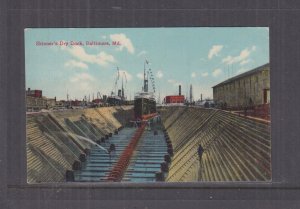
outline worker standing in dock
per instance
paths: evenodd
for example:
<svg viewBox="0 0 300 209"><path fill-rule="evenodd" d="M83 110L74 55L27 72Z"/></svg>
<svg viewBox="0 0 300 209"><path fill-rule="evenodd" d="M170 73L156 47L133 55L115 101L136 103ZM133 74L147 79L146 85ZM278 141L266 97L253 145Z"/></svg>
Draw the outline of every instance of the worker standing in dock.
<svg viewBox="0 0 300 209"><path fill-rule="evenodd" d="M109 156L111 160L112 154L115 154L116 150L115 144L111 143L108 151L109 152Z"/></svg>
<svg viewBox="0 0 300 209"><path fill-rule="evenodd" d="M199 163L202 159L202 156L204 152L204 150L201 144L200 143L198 147L198 151Z"/></svg>
<svg viewBox="0 0 300 209"><path fill-rule="evenodd" d="M202 163L202 156L205 150L204 149L201 144L199 144L197 152L198 154L199 163L198 176L198 181L200 181L202 177L202 166L203 168Z"/></svg>

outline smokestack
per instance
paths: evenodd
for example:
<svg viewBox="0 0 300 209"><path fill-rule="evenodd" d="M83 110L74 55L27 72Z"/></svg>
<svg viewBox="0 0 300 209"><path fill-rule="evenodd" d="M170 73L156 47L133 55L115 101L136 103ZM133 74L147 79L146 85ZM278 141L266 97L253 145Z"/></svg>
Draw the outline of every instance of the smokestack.
<svg viewBox="0 0 300 209"><path fill-rule="evenodd" d="M121 97L121 94L122 92L120 88L118 91L118 96Z"/></svg>
<svg viewBox="0 0 300 209"><path fill-rule="evenodd" d="M179 96L181 96L181 85L179 85Z"/></svg>
<svg viewBox="0 0 300 209"><path fill-rule="evenodd" d="M202 101L202 93L201 95L201 103Z"/></svg>
<svg viewBox="0 0 300 209"><path fill-rule="evenodd" d="M190 102L193 102L193 96L192 83L190 86Z"/></svg>

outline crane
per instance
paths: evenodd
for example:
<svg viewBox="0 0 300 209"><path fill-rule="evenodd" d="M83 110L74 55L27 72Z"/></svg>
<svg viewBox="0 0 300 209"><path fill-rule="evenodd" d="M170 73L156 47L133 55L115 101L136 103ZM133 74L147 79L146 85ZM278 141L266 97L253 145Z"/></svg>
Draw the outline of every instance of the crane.
<svg viewBox="0 0 300 209"><path fill-rule="evenodd" d="M112 94L111 94L113 97L113 93L115 95L117 95L116 91L117 93L117 85L120 75L119 69L117 66L117 75L114 83L114 87L112 91Z"/></svg>
<svg viewBox="0 0 300 209"><path fill-rule="evenodd" d="M101 99L101 93L99 92L97 92L97 99Z"/></svg>
<svg viewBox="0 0 300 209"><path fill-rule="evenodd" d="M122 82L122 98L125 99L125 93L127 82L127 77L125 71L123 71ZM123 85L123 80L125 77L125 89Z"/></svg>

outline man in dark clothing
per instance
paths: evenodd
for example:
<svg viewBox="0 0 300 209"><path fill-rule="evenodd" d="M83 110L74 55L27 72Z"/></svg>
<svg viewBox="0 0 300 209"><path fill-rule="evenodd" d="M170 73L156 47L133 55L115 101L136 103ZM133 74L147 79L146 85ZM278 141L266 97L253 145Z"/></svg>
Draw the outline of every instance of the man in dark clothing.
<svg viewBox="0 0 300 209"><path fill-rule="evenodd" d="M112 155L111 157L112 152L115 153L116 149L115 145L112 143L111 143L109 148L108 151L110 159L111 159Z"/></svg>
<svg viewBox="0 0 300 209"><path fill-rule="evenodd" d="M248 107L246 105L244 108L244 114L245 118L247 115L247 111Z"/></svg>
<svg viewBox="0 0 300 209"><path fill-rule="evenodd" d="M207 100L204 104L205 109L206 108L209 108L209 102Z"/></svg>
<svg viewBox="0 0 300 209"><path fill-rule="evenodd" d="M115 146L112 142L112 144L110 144L109 151L110 153L116 150Z"/></svg>
<svg viewBox="0 0 300 209"><path fill-rule="evenodd" d="M198 152L199 161L201 161L203 153L204 153L204 150L202 146L201 147L201 143L200 145L199 143Z"/></svg>

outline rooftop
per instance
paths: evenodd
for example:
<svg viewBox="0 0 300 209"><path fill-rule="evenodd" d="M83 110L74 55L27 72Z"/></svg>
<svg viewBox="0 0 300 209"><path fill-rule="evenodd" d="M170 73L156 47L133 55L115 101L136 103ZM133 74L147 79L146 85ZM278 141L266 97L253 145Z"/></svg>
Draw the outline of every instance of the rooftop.
<svg viewBox="0 0 300 209"><path fill-rule="evenodd" d="M258 72L265 70L266 67L270 67L268 66L271 64L267 63L263 65L246 72L233 77L226 80L212 87L213 88L226 84L243 77L249 76Z"/></svg>

